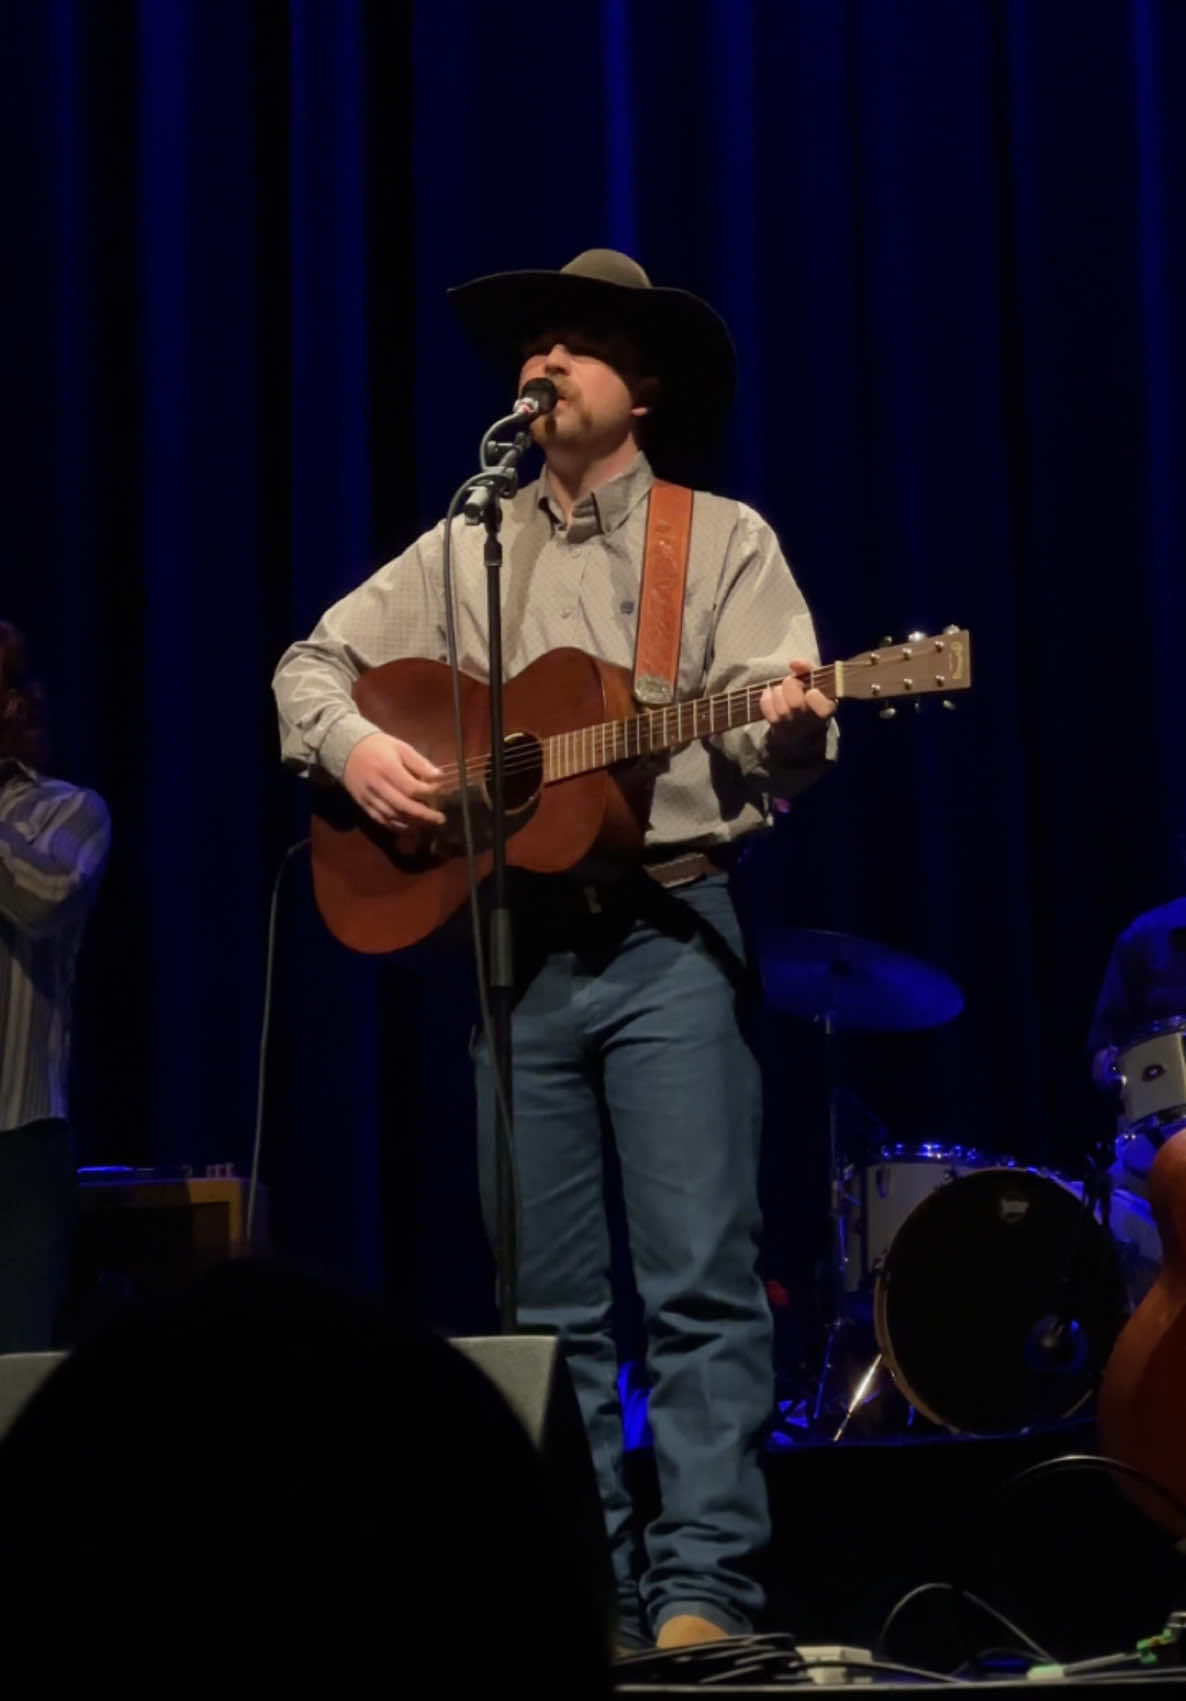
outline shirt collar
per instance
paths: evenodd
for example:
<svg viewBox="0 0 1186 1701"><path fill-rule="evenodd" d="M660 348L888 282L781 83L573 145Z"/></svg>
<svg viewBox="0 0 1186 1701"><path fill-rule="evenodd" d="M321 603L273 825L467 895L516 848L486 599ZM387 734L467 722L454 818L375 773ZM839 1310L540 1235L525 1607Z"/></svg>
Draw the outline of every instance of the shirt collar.
<svg viewBox="0 0 1186 1701"><path fill-rule="evenodd" d="M597 532L608 535L622 525L639 502L648 495L654 482L653 471L644 453L639 451L627 468L613 478L586 495L573 507L571 527L588 535ZM538 482L537 504L557 527L563 524L561 511L550 493L546 466Z"/></svg>

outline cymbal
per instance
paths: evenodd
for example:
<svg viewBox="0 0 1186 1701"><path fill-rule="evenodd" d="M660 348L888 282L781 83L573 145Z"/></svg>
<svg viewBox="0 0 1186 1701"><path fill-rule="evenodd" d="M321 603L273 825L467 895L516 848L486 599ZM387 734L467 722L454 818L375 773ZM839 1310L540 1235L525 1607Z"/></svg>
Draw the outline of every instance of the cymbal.
<svg viewBox="0 0 1186 1701"><path fill-rule="evenodd" d="M833 1028L860 1031L904 1031L939 1026L952 1020L963 1009L963 996L956 982L945 972L894 948L852 935L821 930L783 928L766 930L758 939L759 966L766 999L771 1008L808 1019L830 1018Z"/></svg>

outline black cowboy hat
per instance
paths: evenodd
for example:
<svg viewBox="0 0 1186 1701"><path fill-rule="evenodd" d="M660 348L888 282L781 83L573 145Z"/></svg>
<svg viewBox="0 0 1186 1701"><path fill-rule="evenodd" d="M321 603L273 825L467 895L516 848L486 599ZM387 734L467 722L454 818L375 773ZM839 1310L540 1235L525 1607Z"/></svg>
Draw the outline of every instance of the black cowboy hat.
<svg viewBox="0 0 1186 1701"><path fill-rule="evenodd" d="M730 333L721 318L706 302L686 291L652 285L646 271L628 255L607 248L584 251L558 271L528 270L492 274L451 289L447 294L477 348L513 377L521 364L525 346L543 330L575 330L604 325L627 334L642 354L646 375L658 378L661 392L646 432L647 451L659 471L700 457L717 434L733 397L737 363Z"/></svg>

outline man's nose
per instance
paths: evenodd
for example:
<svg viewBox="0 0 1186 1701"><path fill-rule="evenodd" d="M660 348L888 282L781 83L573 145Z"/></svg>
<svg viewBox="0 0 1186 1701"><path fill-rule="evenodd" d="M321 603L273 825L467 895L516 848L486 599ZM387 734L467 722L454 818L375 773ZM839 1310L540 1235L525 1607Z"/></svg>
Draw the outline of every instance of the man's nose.
<svg viewBox="0 0 1186 1701"><path fill-rule="evenodd" d="M555 343L546 356L544 369L545 373L554 371L565 372L571 370L571 357L565 345L561 343Z"/></svg>

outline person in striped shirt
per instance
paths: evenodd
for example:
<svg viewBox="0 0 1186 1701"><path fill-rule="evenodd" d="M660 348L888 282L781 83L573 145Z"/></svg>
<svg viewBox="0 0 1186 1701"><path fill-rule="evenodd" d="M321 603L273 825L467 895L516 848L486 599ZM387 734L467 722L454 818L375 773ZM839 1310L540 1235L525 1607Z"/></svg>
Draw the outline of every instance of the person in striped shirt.
<svg viewBox="0 0 1186 1701"><path fill-rule="evenodd" d="M108 856L111 823L105 803L95 792L47 776L43 695L30 670L26 641L17 627L0 619L0 1353L48 1348L66 1280L75 1205L75 1156L67 1107L72 999L78 950Z"/></svg>

